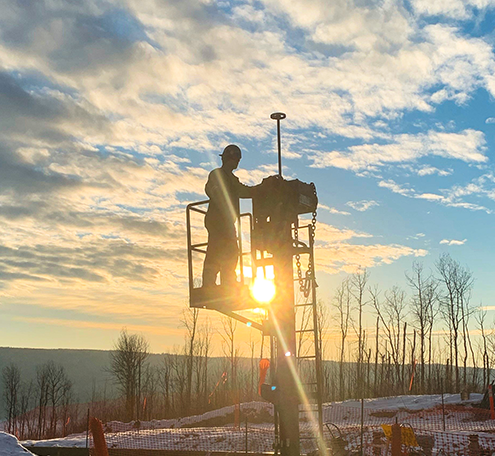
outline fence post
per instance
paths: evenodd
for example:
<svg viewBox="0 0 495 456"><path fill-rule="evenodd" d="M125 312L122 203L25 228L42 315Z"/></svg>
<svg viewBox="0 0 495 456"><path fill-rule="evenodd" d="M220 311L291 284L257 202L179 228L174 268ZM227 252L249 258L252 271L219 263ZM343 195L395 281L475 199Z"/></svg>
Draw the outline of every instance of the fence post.
<svg viewBox="0 0 495 456"><path fill-rule="evenodd" d="M491 383L488 387L488 391L489 401L490 406L491 418L492 420L495 419L494 401L493 394L493 388Z"/></svg>
<svg viewBox="0 0 495 456"><path fill-rule="evenodd" d="M364 435L363 437L364 429L364 397L363 391L361 391L362 395L361 400L361 413L360 434L360 456L364 456Z"/></svg>
<svg viewBox="0 0 495 456"><path fill-rule="evenodd" d="M445 410L444 397L443 380L442 378L441 385L441 394L442 412L442 417L443 431L447 430L446 429L445 416Z"/></svg>
<svg viewBox="0 0 495 456"><path fill-rule="evenodd" d="M90 410L88 406L87 415L87 421L86 438L86 449L90 448L89 447L89 433L90 415Z"/></svg>
<svg viewBox="0 0 495 456"><path fill-rule="evenodd" d="M402 456L402 450L401 431L401 427L398 423L396 418L396 422L391 426L392 434L392 443L391 447L392 456Z"/></svg>
<svg viewBox="0 0 495 456"><path fill-rule="evenodd" d="M469 435L469 439L468 452L469 456L479 456L480 454L478 435L472 434L474 435Z"/></svg>
<svg viewBox="0 0 495 456"><path fill-rule="evenodd" d="M245 417L245 452L247 455L248 451L248 416L246 412Z"/></svg>

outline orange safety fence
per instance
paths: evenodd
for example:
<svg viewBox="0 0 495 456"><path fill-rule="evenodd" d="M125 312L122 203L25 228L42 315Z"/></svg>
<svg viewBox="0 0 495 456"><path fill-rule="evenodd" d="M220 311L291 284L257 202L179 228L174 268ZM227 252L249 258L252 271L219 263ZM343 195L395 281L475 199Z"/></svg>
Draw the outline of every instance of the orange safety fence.
<svg viewBox="0 0 495 456"><path fill-rule="evenodd" d="M420 410L412 410L400 407L392 410L364 408L363 422L361 426L361 408L355 405L351 406L345 403L324 404L323 421L329 425L324 427L324 438L332 456L341 456L361 453L361 441L364 455L375 456L385 456L392 455L391 425L397 422L401 427L401 442L402 454L431 455L477 456L492 455L495 451L495 420L491 419L490 411L467 405L449 405ZM256 453L272 453L274 440L273 405L266 402L240 403L240 427L234 427L234 405L200 415L176 419L126 423L110 422L104 425L104 435L111 456L138 456L140 450L156 450L207 453L217 452ZM300 432L301 454L310 454L317 450L318 426L315 422L314 412L300 412ZM93 456L101 456L93 451Z"/></svg>

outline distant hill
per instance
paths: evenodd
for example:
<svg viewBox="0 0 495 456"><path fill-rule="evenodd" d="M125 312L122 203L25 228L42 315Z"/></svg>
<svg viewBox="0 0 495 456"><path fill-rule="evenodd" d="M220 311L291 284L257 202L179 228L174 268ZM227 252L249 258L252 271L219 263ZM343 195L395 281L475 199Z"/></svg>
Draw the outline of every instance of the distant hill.
<svg viewBox="0 0 495 456"><path fill-rule="evenodd" d="M28 382L36 379L36 367L50 361L63 365L69 377L72 381L74 394L80 403L90 401L93 389L101 392L105 387L109 397L115 396L116 391L110 375L106 370L108 366L110 352L101 350L52 349L11 348L7 347L0 347L0 374L4 367L12 363L16 364L21 371L22 380ZM0 397L0 420L5 416L3 398ZM1 380L0 389L3 393Z"/></svg>
<svg viewBox="0 0 495 456"><path fill-rule="evenodd" d="M6 415L3 398L3 384L1 376L3 368L11 363L16 364L21 371L21 380L27 383L36 379L36 367L50 361L62 365L73 383L73 392L76 402L82 403L89 402L92 398L94 392L101 397L104 391L107 399L117 398L117 389L111 375L108 371L110 360L110 350L62 349L41 349L0 347L0 421L4 419ZM150 365L158 365L162 362L164 354L151 354L147 360ZM222 358L210 358L209 364L211 373L215 373L215 367L220 365Z"/></svg>

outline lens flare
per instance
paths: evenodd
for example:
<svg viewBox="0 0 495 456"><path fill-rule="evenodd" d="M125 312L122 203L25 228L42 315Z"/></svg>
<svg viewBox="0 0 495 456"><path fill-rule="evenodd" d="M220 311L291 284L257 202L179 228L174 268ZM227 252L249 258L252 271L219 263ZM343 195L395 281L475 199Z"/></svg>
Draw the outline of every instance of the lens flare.
<svg viewBox="0 0 495 456"><path fill-rule="evenodd" d="M273 281L262 277L257 277L251 289L251 294L255 300L261 303L268 303L272 301L275 296L276 290L275 286Z"/></svg>

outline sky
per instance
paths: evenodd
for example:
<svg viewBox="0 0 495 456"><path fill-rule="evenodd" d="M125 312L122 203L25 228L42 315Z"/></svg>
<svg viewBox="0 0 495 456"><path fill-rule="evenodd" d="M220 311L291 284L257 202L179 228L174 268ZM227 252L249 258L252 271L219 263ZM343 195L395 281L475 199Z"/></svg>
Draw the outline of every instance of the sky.
<svg viewBox="0 0 495 456"><path fill-rule="evenodd" d="M209 172L221 163L218 155L228 143L239 144L244 154L237 175L246 184L255 184L277 171L276 129L270 113L283 110L288 118L282 121L283 175L316 184L319 198L316 263L320 299L329 302L339 281L361 268L368 268L372 282L385 289L396 284L405 288L404 274L418 260L431 270L444 251L472 271L475 280L472 301L493 310L495 175L493 154L495 126L494 0L327 1L307 0L215 1L211 0L125 1L0 0L0 341L0 346L110 349L122 328L145 335L157 353L182 343L181 315L187 303L187 273L185 208L188 203L205 199L204 186Z"/></svg>

